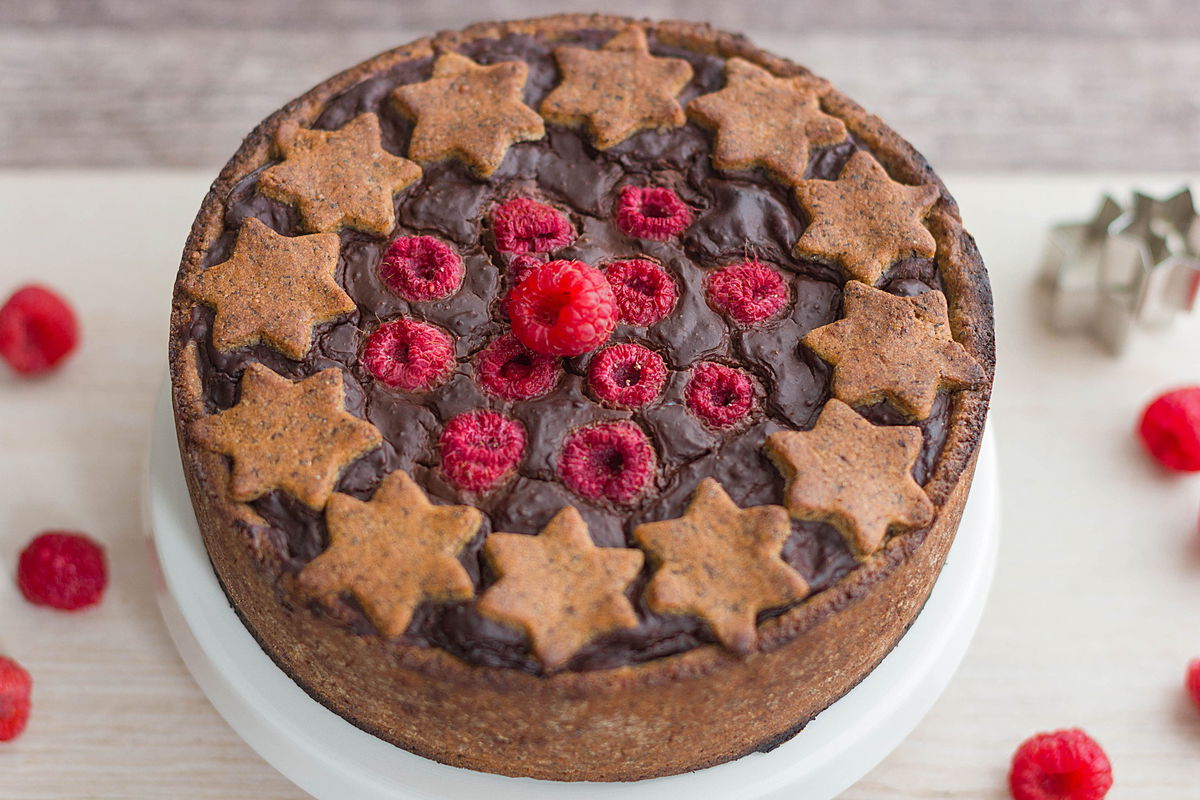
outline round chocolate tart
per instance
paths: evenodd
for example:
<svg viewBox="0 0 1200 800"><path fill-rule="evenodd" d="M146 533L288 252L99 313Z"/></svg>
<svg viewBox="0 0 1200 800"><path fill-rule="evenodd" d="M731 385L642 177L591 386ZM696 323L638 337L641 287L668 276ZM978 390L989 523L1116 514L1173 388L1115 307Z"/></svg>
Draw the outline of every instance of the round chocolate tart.
<svg viewBox="0 0 1200 800"><path fill-rule="evenodd" d="M268 654L314 698L364 730L430 759L477 770L555 780L632 780L692 770L777 746L856 684L891 650L925 603L956 531L982 433L995 359L987 273L949 193L918 153L890 129L809 71L708 26L595 15L477 25L396 48L329 80L266 119L244 142L206 196L187 243L175 291L170 346L174 404L185 472L209 556L232 605Z"/></svg>

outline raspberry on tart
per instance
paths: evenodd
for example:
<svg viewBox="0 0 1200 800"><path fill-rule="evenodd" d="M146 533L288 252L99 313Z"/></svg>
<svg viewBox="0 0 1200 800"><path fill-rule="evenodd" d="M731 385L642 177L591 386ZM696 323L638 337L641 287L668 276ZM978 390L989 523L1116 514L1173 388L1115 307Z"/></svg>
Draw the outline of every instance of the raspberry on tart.
<svg viewBox="0 0 1200 800"><path fill-rule="evenodd" d="M621 343L604 349L591 360L588 373L589 385L594 394L606 404L620 408L637 408L648 404L660 395L667 377L667 369L662 356L642 345L634 343Z"/></svg>
<svg viewBox="0 0 1200 800"><path fill-rule="evenodd" d="M685 389L685 398L688 409L706 425L719 429L733 427L746 418L754 405L755 393L754 384L750 376L739 370L714 362L704 362L695 366Z"/></svg>
<svg viewBox="0 0 1200 800"><path fill-rule="evenodd" d="M693 222L693 212L674 191L666 187L647 187L627 186L622 189L617 201L615 213L616 223L620 230L630 237L658 241L666 241L684 232Z"/></svg>
<svg viewBox="0 0 1200 800"><path fill-rule="evenodd" d="M571 243L575 237L575 232L570 223L564 215L550 206L525 197L517 197L504 202L492 212L492 230L497 250L503 253L527 254L551 252Z"/></svg>
<svg viewBox="0 0 1200 800"><path fill-rule="evenodd" d="M564 373L558 358L530 350L511 333L506 333L489 343L478 355L476 361L476 376L481 388L490 394L505 400L530 400L544 395L553 389Z"/></svg>
<svg viewBox="0 0 1200 800"><path fill-rule="evenodd" d="M788 305L789 295L787 284L781 274L768 266L755 261L748 261L724 267L710 275L707 282L707 293L709 302L712 307L741 325L754 325L777 315Z"/></svg>
<svg viewBox="0 0 1200 800"><path fill-rule="evenodd" d="M454 343L449 334L432 325L414 320L403 318L380 325L368 338L363 350L362 362L367 371L378 380L391 388L409 392L428 391L446 379L455 367Z"/></svg>
<svg viewBox="0 0 1200 800"><path fill-rule="evenodd" d="M678 295L678 290L674 280L659 264L643 259L634 259L611 263L605 273L617 303L621 323L639 326L654 325L666 317L675 305Z"/></svg>
<svg viewBox="0 0 1200 800"><path fill-rule="evenodd" d="M444 299L458 290L462 282L465 269L461 257L451 246L440 240L430 236L402 236L393 241L380 264L380 276L387 287L402 298L411 302L421 302Z"/></svg>
<svg viewBox="0 0 1200 800"><path fill-rule="evenodd" d="M575 356L594 350L606 341L616 325L617 309L612 290L601 271L579 261L557 260L534 268L510 294L507 306L514 334L526 347L539 353L557 356Z"/></svg>
<svg viewBox="0 0 1200 800"><path fill-rule="evenodd" d="M453 485L465 491L479 493L488 492L514 471L524 454L526 443L525 430L519 422L492 411L478 411L458 415L447 423L441 435L442 471Z"/></svg>
<svg viewBox="0 0 1200 800"><path fill-rule="evenodd" d="M654 451L642 429L630 422L620 421L601 423L571 432L566 438L559 461L558 469L564 484L581 496L589 500L628 503L640 494L654 478L656 464Z"/></svg>

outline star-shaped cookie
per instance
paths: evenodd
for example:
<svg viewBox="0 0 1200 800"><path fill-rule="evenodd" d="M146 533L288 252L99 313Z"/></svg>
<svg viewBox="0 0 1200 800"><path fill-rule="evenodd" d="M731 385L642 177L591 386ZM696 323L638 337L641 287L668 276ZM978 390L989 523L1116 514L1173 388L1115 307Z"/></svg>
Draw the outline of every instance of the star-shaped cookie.
<svg viewBox="0 0 1200 800"><path fill-rule="evenodd" d="M340 239L336 234L318 234L293 237L282 236L256 218L247 218L239 230L230 259L185 277L181 285L188 294L215 309L212 335L214 346L221 351L262 343L293 359L301 359L311 346L313 326L355 311L357 305L335 281Z"/></svg>
<svg viewBox="0 0 1200 800"><path fill-rule="evenodd" d="M397 470L384 479L368 503L338 492L331 496L325 510L330 546L299 573L299 582L311 595L327 600L343 590L350 592L379 631L386 637L400 636L409 627L414 611L423 601L448 602L467 600L474 596L474 583L457 557L479 530L483 518L479 509L462 505L434 505L405 471Z"/></svg>
<svg viewBox="0 0 1200 800"><path fill-rule="evenodd" d="M303 129L290 125L281 127L276 137L276 146L285 159L264 171L258 180L258 189L264 195L296 206L307 230L317 232L334 232L344 226L379 235L387 235L395 225L394 195L421 178L421 168L410 160L390 154L382 147L380 123L375 113L362 113L335 131Z"/></svg>
<svg viewBox="0 0 1200 800"><path fill-rule="evenodd" d="M924 420L931 412L939 389L957 389L976 384L985 378L983 369L951 335L945 296L940 291L930 291L911 297L897 296L856 281L849 281L844 288L844 318L809 332L801 341L833 367L832 390L836 397L852 405L867 405L886 399L911 418Z"/></svg>
<svg viewBox="0 0 1200 800"><path fill-rule="evenodd" d="M684 59L655 57L650 54L644 29L632 26L613 36L600 50L567 46L555 48L554 55L564 79L542 102L541 113L548 121L566 126L586 125L597 148L603 150L615 146L637 132L648 129L663 129L681 126L686 122L686 117L676 98L694 75L690 64Z"/></svg>
<svg viewBox="0 0 1200 800"><path fill-rule="evenodd" d="M717 92L697 97L687 105L688 116L717 132L712 156L713 164L722 170L745 170L761 167L786 184L795 184L803 178L812 148L836 144L846 139L846 127L840 119L826 114L821 110L817 93L819 82L811 77L779 78L751 62L735 57L726 62L725 87Z"/></svg>
<svg viewBox="0 0 1200 800"><path fill-rule="evenodd" d="M434 162L453 157L461 160L482 177L488 177L498 169L509 147L514 143L541 139L545 134L543 118L523 102L522 91L529 69L524 61L510 61L484 66L458 53L448 52L437 57L430 80L397 88L391 95L397 107L416 122L408 150L409 157L420 162Z"/></svg>
<svg viewBox="0 0 1200 800"><path fill-rule="evenodd" d="M894 182L873 156L862 150L853 153L836 181L804 180L795 186L797 200L810 217L810 223L795 245L796 253L838 263L851 277L873 285L894 262L909 256L932 257L936 251L935 241L923 219L939 198L939 189L932 185L911 186Z"/></svg>
<svg viewBox="0 0 1200 800"><path fill-rule="evenodd" d="M830 398L812 430L777 432L767 438L765 450L786 480L785 501L792 516L801 519L827 521L840 531L860 558L870 555L882 546L891 525L912 529L927 524L933 517L933 505L911 472L922 448L922 433L914 426L875 426L837 398Z"/></svg>
<svg viewBox="0 0 1200 800"><path fill-rule="evenodd" d="M720 642L730 650L746 655L757 641L756 617L760 611L801 599L809 593L808 583L781 558L781 550L792 529L785 508L771 505L740 509L716 480L706 477L698 486L683 517L638 525L633 531L634 538L651 553L658 566L645 592L651 610L668 613L691 614L706 620Z"/></svg>
<svg viewBox="0 0 1200 800"><path fill-rule="evenodd" d="M343 468L382 442L382 435L372 424L345 411L342 372L334 367L293 383L257 362L247 365L240 383L240 400L233 408L197 420L190 429L194 439L206 448L230 456L233 462L230 491L233 500L247 503L274 489L284 490L314 509L323 508Z"/></svg>
<svg viewBox="0 0 1200 800"><path fill-rule="evenodd" d="M601 634L638 625L638 618L624 591L642 568L644 555L635 549L598 547L590 540L586 524L575 507L567 506L555 515L538 536L494 532L485 540L484 553L500 579L482 595L477 606L482 615L527 632L535 654L548 671L562 667L582 647Z"/></svg>

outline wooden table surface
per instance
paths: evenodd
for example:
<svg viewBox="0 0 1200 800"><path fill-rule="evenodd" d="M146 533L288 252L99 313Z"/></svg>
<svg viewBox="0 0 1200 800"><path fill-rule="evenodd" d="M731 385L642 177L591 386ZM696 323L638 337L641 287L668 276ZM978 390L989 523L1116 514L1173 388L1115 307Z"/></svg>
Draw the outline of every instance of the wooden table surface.
<svg viewBox="0 0 1200 800"><path fill-rule="evenodd" d="M998 438L1003 498L1003 536L997 579L980 632L952 686L909 739L845 797L851 800L927 800L940 797L1002 800L1009 755L1024 737L1039 730L1083 725L1107 748L1117 771L1115 798L1194 800L1200 793L1200 715L1186 700L1180 684L1187 659L1200 656L1200 538L1196 533L1200 477L1166 477L1141 454L1130 431L1143 403L1161 389L1200 381L1196 319L1164 335L1144 336L1122 360L1109 358L1084 339L1046 338L1031 285L1047 222L1090 212L1102 186L1126 186L1132 178L951 176L947 178L990 266L995 288L1000 358L992 422ZM29 279L47 282L70 296L82 316L83 348L62 372L44 381L22 382L0 372L0 652L21 660L35 677L35 710L25 736L0 748L0 798L11 800L298 798L304 796L248 748L206 702L176 654L160 619L138 508L150 411L165 368L165 332L172 278L186 230L211 177L208 173L0 172L0 296ZM18 552L33 534L48 527L84 530L107 544L113 576L103 605L77 615L27 606L11 581ZM1178 181L1158 178L1160 189Z"/></svg>

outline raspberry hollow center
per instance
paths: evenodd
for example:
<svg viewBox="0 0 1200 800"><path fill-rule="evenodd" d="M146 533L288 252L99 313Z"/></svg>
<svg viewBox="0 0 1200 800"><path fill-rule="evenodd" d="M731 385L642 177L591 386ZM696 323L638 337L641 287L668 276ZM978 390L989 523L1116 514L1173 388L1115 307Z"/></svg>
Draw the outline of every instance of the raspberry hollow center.
<svg viewBox="0 0 1200 800"><path fill-rule="evenodd" d="M572 432L565 442L559 466L560 476L567 487L588 500L626 503L634 499L649 483L654 473L656 460L654 452L642 430L633 423L623 421L599 424Z"/></svg>

